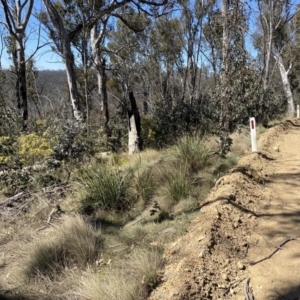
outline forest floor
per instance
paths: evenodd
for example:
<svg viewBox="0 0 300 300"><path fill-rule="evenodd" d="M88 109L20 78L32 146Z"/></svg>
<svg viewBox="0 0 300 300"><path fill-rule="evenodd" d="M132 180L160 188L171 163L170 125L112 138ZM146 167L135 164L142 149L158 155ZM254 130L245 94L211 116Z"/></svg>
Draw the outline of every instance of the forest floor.
<svg viewBox="0 0 300 300"><path fill-rule="evenodd" d="M259 136L258 152L243 156L235 167L231 168L225 175L218 179L207 197L199 195L204 192L204 185L200 185L201 190L197 190L193 211L189 213L182 212L173 219L155 223L149 216L149 205L141 215L124 226L101 228L107 248L100 260L106 262L99 265L93 264L88 268L66 267L57 274L37 276L29 281L21 278L24 267L35 256L29 255L39 245L44 245L48 240L53 244L55 229L60 232L64 227L64 216L52 215L54 207L58 204L71 215L78 195L67 185L61 193L60 186L50 190L43 190L43 195L25 195L21 193L7 200L0 201L0 299L18 300L65 299L70 300L93 299L125 300L130 299L145 299L149 293L150 287L145 293L124 295L131 281L144 281L145 274L153 274L145 272L146 252L150 267L156 263L153 254L158 247L159 259L158 268L162 267L157 281L157 268L153 268L155 275L151 288L156 285L147 300L206 300L210 299L255 300L300 300L300 202L298 197L300 190L300 120L293 120L284 122L269 129ZM138 260L140 273L127 267L131 264L137 266L135 261L131 262L130 258ZM149 160L152 166L157 164L157 153L153 152ZM124 279L117 281L115 274L121 270L125 272ZM240 143L249 142L249 136L239 135ZM163 265L160 258L160 243L164 249ZM108 291L105 298L101 294L106 287ZM63 192L70 193L69 197L62 197ZM107 277L106 282L99 274ZM9 201L13 201L14 207Z"/></svg>
<svg viewBox="0 0 300 300"><path fill-rule="evenodd" d="M299 121L292 120L270 129L261 136L259 143L259 152L243 157L236 166L226 175L219 179L206 200L200 204L200 213L191 223L187 233L169 246L164 254L165 266L162 273L160 283L150 296L148 300L174 299L178 300L191 299L220 299L293 300L300 299L300 189L300 128Z"/></svg>

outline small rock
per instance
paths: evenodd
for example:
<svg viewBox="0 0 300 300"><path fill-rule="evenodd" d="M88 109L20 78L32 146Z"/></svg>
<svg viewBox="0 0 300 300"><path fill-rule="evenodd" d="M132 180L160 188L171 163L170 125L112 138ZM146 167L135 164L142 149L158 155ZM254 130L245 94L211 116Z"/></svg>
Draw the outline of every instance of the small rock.
<svg viewBox="0 0 300 300"><path fill-rule="evenodd" d="M230 280L229 279L228 275L224 273L222 275L222 279L226 281Z"/></svg>
<svg viewBox="0 0 300 300"><path fill-rule="evenodd" d="M239 224L237 223L239 222L234 222L233 225L234 228L237 228Z"/></svg>
<svg viewBox="0 0 300 300"><path fill-rule="evenodd" d="M246 268L246 266L240 261L237 263L238 269L243 270L247 269Z"/></svg>

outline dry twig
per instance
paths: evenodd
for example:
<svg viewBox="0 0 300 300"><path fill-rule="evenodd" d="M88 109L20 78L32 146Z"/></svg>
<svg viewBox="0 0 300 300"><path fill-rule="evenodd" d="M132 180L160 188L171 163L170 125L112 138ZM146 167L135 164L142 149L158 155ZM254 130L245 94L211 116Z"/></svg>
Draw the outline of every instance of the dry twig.
<svg viewBox="0 0 300 300"><path fill-rule="evenodd" d="M249 284L250 280L250 278L247 278L247 279L244 290L245 296L245 300L255 300L252 289Z"/></svg>
<svg viewBox="0 0 300 300"><path fill-rule="evenodd" d="M253 261L248 264L253 265L254 265L258 263L268 259L272 257L275 253L282 249L281 247L286 244L286 243L290 241L295 240L299 237L300 237L300 235L297 236L293 237L291 237L289 238L284 241L277 247L275 249L271 254L266 257L261 259L257 261Z"/></svg>

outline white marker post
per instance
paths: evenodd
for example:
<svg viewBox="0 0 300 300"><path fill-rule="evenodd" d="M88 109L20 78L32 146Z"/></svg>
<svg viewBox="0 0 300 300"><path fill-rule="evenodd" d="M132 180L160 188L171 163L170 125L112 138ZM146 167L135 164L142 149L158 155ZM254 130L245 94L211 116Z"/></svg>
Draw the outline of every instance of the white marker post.
<svg viewBox="0 0 300 300"><path fill-rule="evenodd" d="M257 148L256 133L256 127L255 118L253 117L251 118L250 119L250 132L251 138L252 152L257 152Z"/></svg>
<svg viewBox="0 0 300 300"><path fill-rule="evenodd" d="M299 118L300 116L300 109L298 104L297 106L297 118Z"/></svg>

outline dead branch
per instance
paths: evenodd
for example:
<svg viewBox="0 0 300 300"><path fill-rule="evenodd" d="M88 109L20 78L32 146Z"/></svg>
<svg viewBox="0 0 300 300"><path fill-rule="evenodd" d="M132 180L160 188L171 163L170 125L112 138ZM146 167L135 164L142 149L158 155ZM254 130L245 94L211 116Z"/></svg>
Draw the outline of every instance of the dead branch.
<svg viewBox="0 0 300 300"><path fill-rule="evenodd" d="M0 206L6 206L11 205L12 202L17 201L30 194L29 192L21 192L11 197L0 203Z"/></svg>
<svg viewBox="0 0 300 300"><path fill-rule="evenodd" d="M226 292L229 292L231 288L232 287L236 287L238 284L246 279L246 277L239 279L229 284L229 285L225 287L221 287L219 288L225 289Z"/></svg>
<svg viewBox="0 0 300 300"><path fill-rule="evenodd" d="M289 238L284 241L277 247L275 249L271 254L266 257L261 259L257 261L253 261L248 264L250 265L254 265L270 258L277 252L282 249L281 247L286 244L286 243L290 241L295 240L299 237L300 237L300 235L297 236L293 237L291 237Z"/></svg>
<svg viewBox="0 0 300 300"><path fill-rule="evenodd" d="M53 208L50 213L46 222L48 225L51 221L52 215L58 210L55 208Z"/></svg>
<svg viewBox="0 0 300 300"><path fill-rule="evenodd" d="M245 300L255 300L252 289L249 284L250 280L250 278L247 278L247 279L244 290L245 296Z"/></svg>
<svg viewBox="0 0 300 300"><path fill-rule="evenodd" d="M65 213L58 204L57 206L56 204L56 208L53 208L49 214L46 222L46 225L38 229L37 228L37 232L41 231L47 228L50 225L54 225L51 222L52 217L54 213L58 213L59 215L63 213Z"/></svg>

